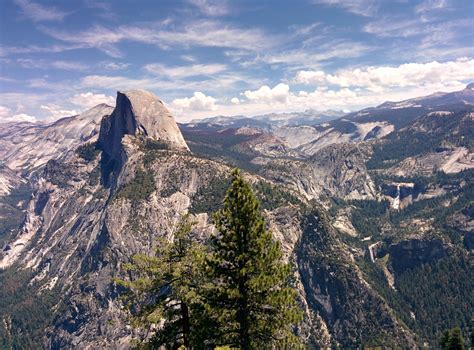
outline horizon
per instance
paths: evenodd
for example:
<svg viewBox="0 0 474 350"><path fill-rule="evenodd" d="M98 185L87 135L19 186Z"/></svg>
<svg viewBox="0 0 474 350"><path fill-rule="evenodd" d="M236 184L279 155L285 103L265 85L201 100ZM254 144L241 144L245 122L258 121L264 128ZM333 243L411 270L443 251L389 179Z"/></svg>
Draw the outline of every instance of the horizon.
<svg viewBox="0 0 474 350"><path fill-rule="evenodd" d="M439 92L449 92L461 90L474 80L473 28L474 3L467 1L427 0L408 3L402 0L393 2L324 0L298 1L289 5L284 2L237 2L200 0L151 2L138 3L80 0L72 2L49 1L9 0L3 2L0 29L0 122L50 121L77 114L100 103L114 105L116 90L141 89L151 91L164 101L179 122L208 117L243 115L247 117L271 113L290 113L309 109L354 111L378 105L387 101L398 101Z"/></svg>

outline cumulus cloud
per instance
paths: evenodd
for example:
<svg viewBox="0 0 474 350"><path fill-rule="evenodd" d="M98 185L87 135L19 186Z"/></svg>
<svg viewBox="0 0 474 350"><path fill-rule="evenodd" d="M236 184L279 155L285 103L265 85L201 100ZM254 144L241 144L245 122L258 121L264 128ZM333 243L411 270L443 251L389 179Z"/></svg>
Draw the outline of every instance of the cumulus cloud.
<svg viewBox="0 0 474 350"><path fill-rule="evenodd" d="M231 99L231 103L234 104L239 104L240 102L241 101L237 98L235 97Z"/></svg>
<svg viewBox="0 0 474 350"><path fill-rule="evenodd" d="M84 93L76 94L69 100L74 104L80 106L84 109L88 109L93 107L99 104L105 103L111 106L115 106L115 99L111 96L103 94L95 94L91 92L86 92Z"/></svg>
<svg viewBox="0 0 474 350"><path fill-rule="evenodd" d="M216 99L210 96L207 96L203 93L198 91L193 93L195 94L191 97L182 98L173 100L171 107L180 111L186 111L184 110L193 111L213 111L217 109L216 103Z"/></svg>
<svg viewBox="0 0 474 350"><path fill-rule="evenodd" d="M297 83L320 85L334 85L344 87L360 87L372 91L383 91L388 88L397 88L423 86L435 84L450 85L463 81L474 79L474 59L470 59L463 58L455 61L450 61L442 63L435 61L427 63L409 63L400 65L395 67L383 66L373 66L364 68L350 69L344 69L339 71L334 74L328 74L323 71L301 71L297 72L295 80Z"/></svg>
<svg viewBox="0 0 474 350"><path fill-rule="evenodd" d="M283 104L287 103L289 95L289 85L281 83L272 88L266 85L262 86L257 90L252 91L250 90L245 91L244 94L246 98L252 101L262 101L268 103L279 103Z"/></svg>
<svg viewBox="0 0 474 350"><path fill-rule="evenodd" d="M4 118L8 117L10 113L10 109L8 107L4 106L0 106L0 118Z"/></svg>
<svg viewBox="0 0 474 350"><path fill-rule="evenodd" d="M37 121L35 117L24 113L16 114L12 115L11 110L11 109L5 106L0 106L0 123L7 122L29 122L33 123Z"/></svg>
<svg viewBox="0 0 474 350"><path fill-rule="evenodd" d="M27 122L34 123L37 121L36 117L24 113L20 113L20 114L13 115L11 118L11 121L20 122Z"/></svg>

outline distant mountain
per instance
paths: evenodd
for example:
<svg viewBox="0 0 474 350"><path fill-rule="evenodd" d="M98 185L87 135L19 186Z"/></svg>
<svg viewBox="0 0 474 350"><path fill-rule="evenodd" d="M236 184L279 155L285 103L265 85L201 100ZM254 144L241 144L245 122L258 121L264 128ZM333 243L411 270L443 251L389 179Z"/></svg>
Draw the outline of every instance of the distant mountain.
<svg viewBox="0 0 474 350"><path fill-rule="evenodd" d="M273 113L249 117L243 116L219 116L195 120L188 123L183 123L184 128L192 128L201 130L206 129L222 130L224 128L234 128L247 127L256 128L267 131L273 130L282 126L317 125L332 120L336 119L344 115L344 112L331 110L323 111L318 111L311 109L300 112L278 113Z"/></svg>
<svg viewBox="0 0 474 350"><path fill-rule="evenodd" d="M454 112L466 110L474 105L474 84L470 84L464 90L448 93L439 93L398 102L386 102L378 106L347 114L337 111L329 111L317 112L313 110L297 113L275 113L250 117L237 116L229 117L221 116L197 120L190 123L180 124L185 136L191 139L196 136L201 138L226 131L226 135L235 134L253 134L251 147L262 150L267 149L274 153L275 142L284 148L298 153L302 156L309 156L331 144L373 140L381 138L411 123L416 119L431 112L440 110ZM270 134L275 137L269 139ZM272 145L267 144L271 140Z"/></svg>
<svg viewBox="0 0 474 350"><path fill-rule="evenodd" d="M415 98L397 102L386 102L376 107L368 108L352 113L345 115L344 119L359 123L379 121L383 121L394 125L396 130L408 124L419 116L438 110L457 111L464 110L474 104L474 84L469 84L466 88L460 91L447 93L439 92L427 96Z"/></svg>
<svg viewBox="0 0 474 350"><path fill-rule="evenodd" d="M101 121L104 116L110 114L114 108L104 104L100 104L78 115L60 119L52 123L44 124L21 123L15 124L11 123L5 124L0 128L0 159L11 169L26 174L44 165L48 160L63 157L76 148L82 143L92 139L98 134Z"/></svg>
<svg viewBox="0 0 474 350"><path fill-rule="evenodd" d="M222 204L232 167L240 167L260 201L269 228L294 266L294 280L306 316L297 334L312 348L409 348L436 347L444 330L458 325L467 331L474 306L474 270L471 263L474 252L474 126L473 85L462 91L384 104L340 117L338 112L314 112L271 114L253 117L214 117L179 126L159 99L146 91L118 92L116 108L100 105L84 113L48 124L8 123L0 128L0 340L8 348L127 348L142 332L132 328L113 277L125 278L121 268L136 253L152 254L162 238L173 238L175 224L184 213L191 214L198 235L205 238L215 232L211 216Z"/></svg>

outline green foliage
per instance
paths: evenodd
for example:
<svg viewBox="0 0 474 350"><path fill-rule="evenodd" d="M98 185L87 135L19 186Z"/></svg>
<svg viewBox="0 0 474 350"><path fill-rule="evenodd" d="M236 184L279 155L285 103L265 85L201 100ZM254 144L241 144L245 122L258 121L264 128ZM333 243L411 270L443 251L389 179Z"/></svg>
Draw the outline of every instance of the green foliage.
<svg viewBox="0 0 474 350"><path fill-rule="evenodd" d="M115 280L118 284L126 288L128 292L126 299L134 314L134 325L149 329L152 325L164 320L164 325L152 335L152 337L141 344L143 348L157 349L161 346L168 348L176 349L182 345L188 348L197 348L202 342L201 335L203 328L199 325L200 319L194 306L198 300L197 289L199 285L203 248L198 242L192 231L193 222L185 215L177 226L172 243L165 238L160 240L155 256L138 255L134 256L131 263L125 266L133 280Z"/></svg>
<svg viewBox="0 0 474 350"><path fill-rule="evenodd" d="M81 158L87 161L91 161L95 159L101 151L97 148L97 144L98 143L94 142L92 143L86 143L80 146L76 149L76 154Z"/></svg>
<svg viewBox="0 0 474 350"><path fill-rule="evenodd" d="M414 127L405 128L390 134L385 138L384 142L374 144L374 152L371 158L367 164L368 169L378 169L387 168L400 161L409 157L437 150L442 151L445 144L456 146L473 147L472 134L472 121L467 120L463 120L468 111L464 111L446 116L425 116L417 120Z"/></svg>
<svg viewBox="0 0 474 350"><path fill-rule="evenodd" d="M200 187L192 199L192 205L190 209L190 213L212 213L218 210L221 206L225 196L226 191L230 185L231 181L228 177L214 177L206 187Z"/></svg>
<svg viewBox="0 0 474 350"><path fill-rule="evenodd" d="M440 344L443 350L464 350L464 337L463 339L461 328L457 327L450 330L446 331L443 335L441 339Z"/></svg>
<svg viewBox="0 0 474 350"><path fill-rule="evenodd" d="M146 200L151 194L155 189L155 184L152 173L148 171L146 171L139 167L137 167L134 178L129 182L119 189L116 195L117 198L126 198L131 200L135 202L142 200Z"/></svg>
<svg viewBox="0 0 474 350"><path fill-rule="evenodd" d="M150 150L167 150L171 149L170 145L167 143L163 141L150 139L151 138L147 138L144 145L145 149Z"/></svg>
<svg viewBox="0 0 474 350"><path fill-rule="evenodd" d="M187 130L183 130L183 135L191 151L196 155L225 162L233 166L239 167L248 171L255 172L258 170L258 166L250 161L256 156L240 151L237 146L241 143L251 140L256 137L253 135L236 135L232 133L206 132L194 132Z"/></svg>
<svg viewBox="0 0 474 350"><path fill-rule="evenodd" d="M471 348L474 348L474 315L471 319L470 330L470 338Z"/></svg>
<svg viewBox="0 0 474 350"><path fill-rule="evenodd" d="M214 215L214 221L219 234L211 239L211 252L206 259L209 282L203 287L205 292L205 308L209 321L215 328L214 340L217 344L246 349L254 349L275 347L298 347L298 340L293 334L293 327L300 321L302 314L296 303L296 291L290 286L291 266L282 261L282 253L279 242L274 241L270 232L266 230L264 219L259 210L259 204L250 186L236 169L233 173L232 184L226 195L223 207Z"/></svg>
<svg viewBox="0 0 474 350"><path fill-rule="evenodd" d="M277 208L282 206L286 206L290 204L297 205L301 204L301 201L294 195L280 186L273 185L265 181L258 181L254 186L255 193L261 202L262 209L273 210Z"/></svg>
<svg viewBox="0 0 474 350"><path fill-rule="evenodd" d="M363 260L359 264L377 291L397 313L404 323L424 340L434 344L438 342L443 331L448 327L454 327L458 325L464 328L468 327L472 311L474 307L474 299L472 293L474 289L474 272L468 257L454 255L410 269L395 277L395 284L396 290L390 288L381 267Z"/></svg>
<svg viewBox="0 0 474 350"><path fill-rule="evenodd" d="M44 349L43 338L45 329L53 323L53 308L58 302L59 291L55 289L51 290L46 289L39 293L37 283L29 284L33 275L30 271L13 268L0 272L0 349Z"/></svg>
<svg viewBox="0 0 474 350"><path fill-rule="evenodd" d="M375 237L379 235L380 231L379 225L381 224L382 220L387 214L389 206L389 202L386 200L381 201L369 200L354 200L347 203L354 207L352 212L351 221L355 229L363 236L371 236Z"/></svg>

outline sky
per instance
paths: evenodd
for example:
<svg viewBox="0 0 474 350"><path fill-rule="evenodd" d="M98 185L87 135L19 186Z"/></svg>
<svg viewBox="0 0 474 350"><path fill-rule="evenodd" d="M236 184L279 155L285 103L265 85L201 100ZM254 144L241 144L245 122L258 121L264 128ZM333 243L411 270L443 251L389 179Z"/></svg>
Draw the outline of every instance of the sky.
<svg viewBox="0 0 474 350"><path fill-rule="evenodd" d="M153 92L165 103L179 121L219 115L256 115L265 113L331 109L348 111L376 105L388 100L395 101L436 92L460 90L474 80L474 1L468 0L268 0L264 1L186 0L55 0L0 0L0 122L18 121L43 122L77 114L100 103L114 104L117 90L141 89Z"/></svg>

